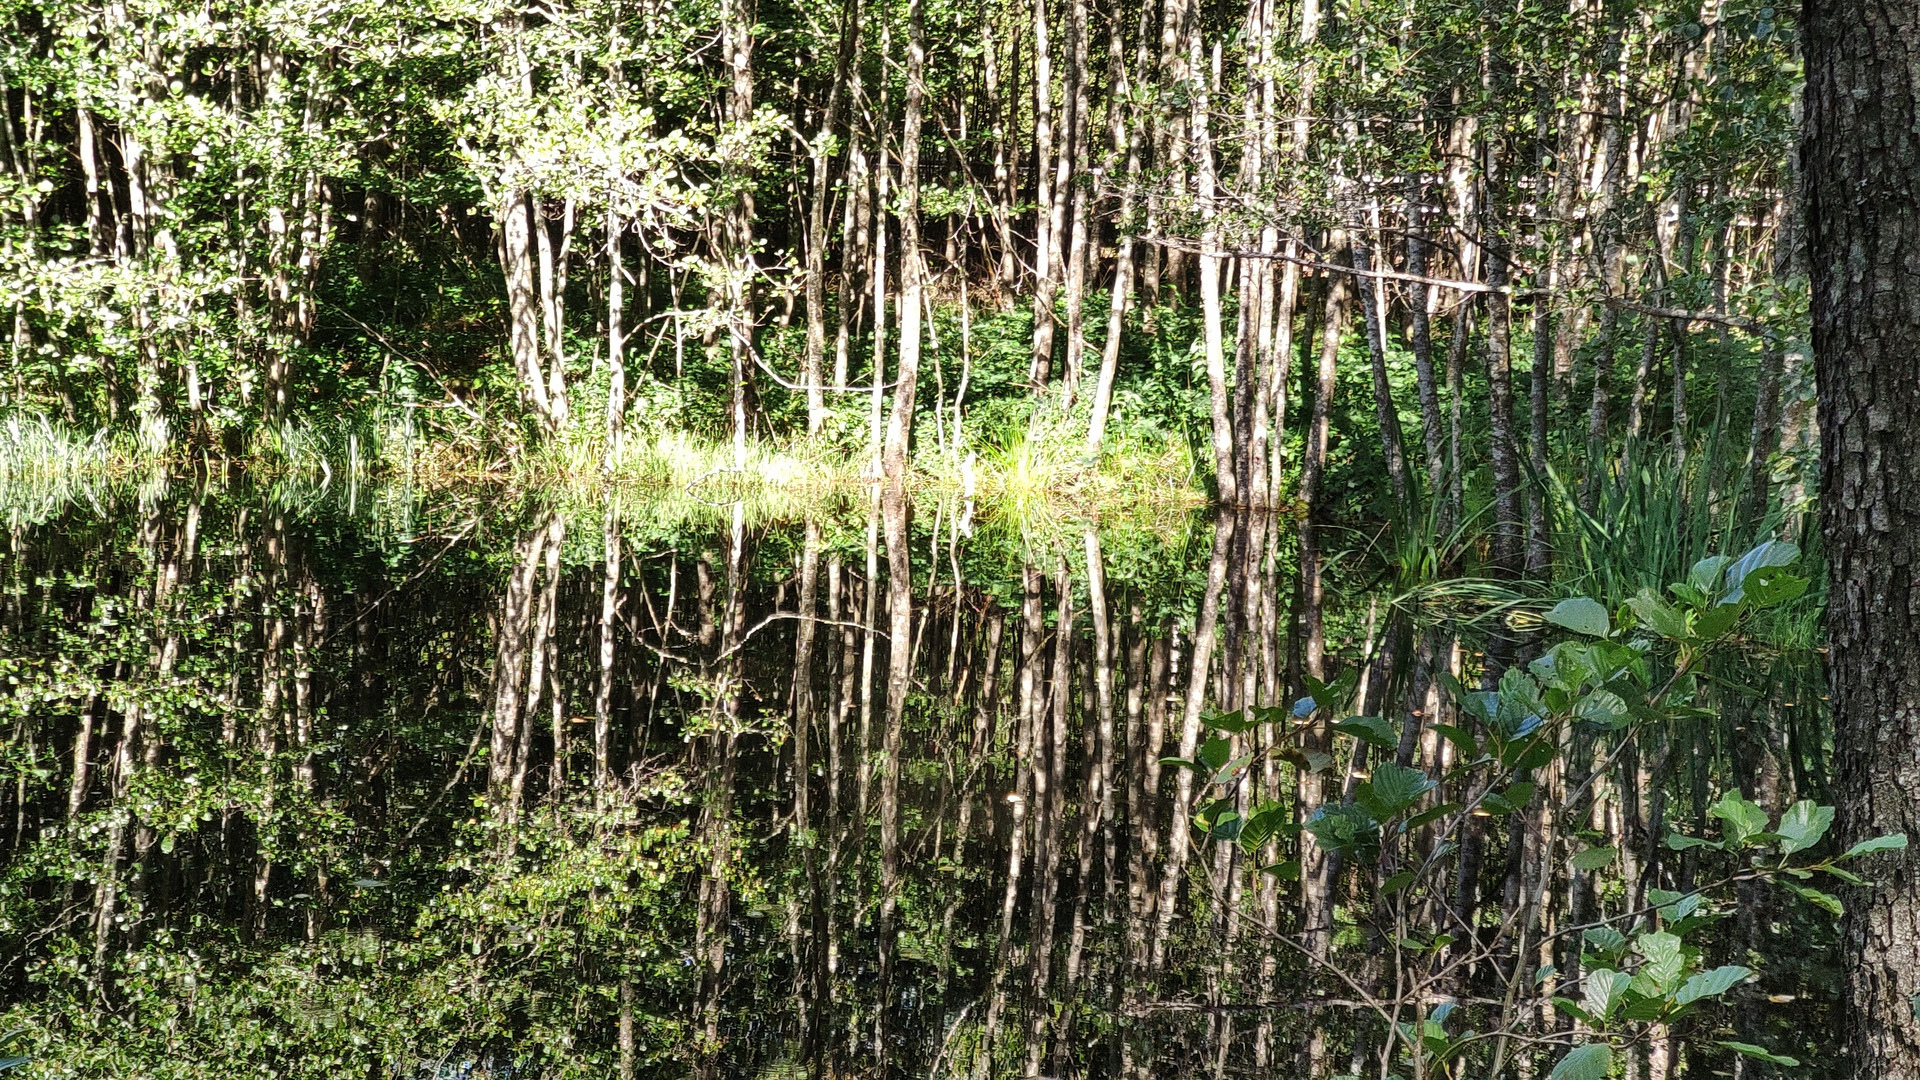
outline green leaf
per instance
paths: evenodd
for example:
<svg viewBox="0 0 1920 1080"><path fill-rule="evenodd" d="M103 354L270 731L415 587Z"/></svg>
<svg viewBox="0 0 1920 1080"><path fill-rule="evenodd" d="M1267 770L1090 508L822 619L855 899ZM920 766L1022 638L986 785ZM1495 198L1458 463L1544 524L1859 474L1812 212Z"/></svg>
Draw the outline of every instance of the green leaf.
<svg viewBox="0 0 1920 1080"><path fill-rule="evenodd" d="M1654 888L1649 888L1647 894L1648 898L1657 908L1662 917L1670 921L1682 920L1692 915L1698 909L1702 896L1697 892L1678 892Z"/></svg>
<svg viewBox="0 0 1920 1080"><path fill-rule="evenodd" d="M1665 843L1670 850L1681 851L1693 848L1708 848L1716 850L1721 849L1722 845L1718 842L1690 836L1676 832L1670 832L1666 838Z"/></svg>
<svg viewBox="0 0 1920 1080"><path fill-rule="evenodd" d="M1331 767L1334 762L1332 755L1316 750L1305 750L1289 745L1278 752L1281 759L1294 765L1302 771L1311 774L1322 772Z"/></svg>
<svg viewBox="0 0 1920 1080"><path fill-rule="evenodd" d="M1196 758L1208 773L1216 772L1227 763L1232 753L1232 745L1229 740L1217 737L1209 739L1201 746Z"/></svg>
<svg viewBox="0 0 1920 1080"><path fill-rule="evenodd" d="M1837 898L1818 889L1788 882L1787 887L1811 903L1837 917L1844 915L1844 907Z"/></svg>
<svg viewBox="0 0 1920 1080"><path fill-rule="evenodd" d="M1829 829L1834 819L1834 808L1827 806L1819 806L1810 800L1801 800L1792 805L1783 816L1775 831L1780 837L1779 846L1783 855L1791 855L1810 848L1819 842Z"/></svg>
<svg viewBox="0 0 1920 1080"><path fill-rule="evenodd" d="M1575 854L1570 861L1576 869L1590 872L1604 867L1612 863L1619 854L1614 846L1603 846L1588 849Z"/></svg>
<svg viewBox="0 0 1920 1080"><path fill-rule="evenodd" d="M1768 816L1762 807L1743 798L1737 790L1729 790L1708 812L1710 816L1720 819L1724 823L1722 831L1728 848L1738 848L1753 838L1767 831Z"/></svg>
<svg viewBox="0 0 1920 1080"><path fill-rule="evenodd" d="M1905 833L1894 833L1855 843L1835 861L1847 860L1874 852L1906 849L1908 841Z"/></svg>
<svg viewBox="0 0 1920 1080"><path fill-rule="evenodd" d="M1713 555L1702 559L1695 563L1689 573L1688 583L1704 593L1713 594L1718 588L1725 567L1734 560L1728 555Z"/></svg>
<svg viewBox="0 0 1920 1080"><path fill-rule="evenodd" d="M1205 718L1203 722L1209 728L1232 734L1239 734L1258 726L1261 721L1241 709L1228 713L1213 714Z"/></svg>
<svg viewBox="0 0 1920 1080"><path fill-rule="evenodd" d="M1762 568L1749 575L1742 587L1746 603L1749 607L1760 608L1775 606L1789 602L1805 593L1810 583L1808 579L1778 568Z"/></svg>
<svg viewBox="0 0 1920 1080"><path fill-rule="evenodd" d="M1569 999L1564 997L1555 996L1551 998L1553 1005L1568 1014L1591 1026L1595 1020L1580 1006Z"/></svg>
<svg viewBox="0 0 1920 1080"><path fill-rule="evenodd" d="M1391 722L1377 716L1352 716L1332 724L1332 729L1350 735L1382 749L1397 749L1399 741L1398 731Z"/></svg>
<svg viewBox="0 0 1920 1080"><path fill-rule="evenodd" d="M1583 944L1601 957L1613 958L1622 955L1628 945L1628 940L1618 930L1608 926L1601 926L1586 930L1583 934Z"/></svg>
<svg viewBox="0 0 1920 1080"><path fill-rule="evenodd" d="M1641 623L1658 635L1673 640L1685 640L1689 636L1685 620L1679 611L1648 589L1643 589L1638 595L1626 602Z"/></svg>
<svg viewBox="0 0 1920 1080"><path fill-rule="evenodd" d="M1449 741L1456 748L1461 763L1469 762L1478 759L1480 753L1477 741L1471 733L1457 726L1441 723L1432 724L1434 731Z"/></svg>
<svg viewBox="0 0 1920 1080"><path fill-rule="evenodd" d="M1734 586L1722 600L1722 604L1737 604L1747 600L1743 588L1751 575L1760 570L1791 565L1799 559L1800 552L1797 546L1787 542L1769 540L1761 543L1743 555L1729 567L1726 573L1726 581Z"/></svg>
<svg viewBox="0 0 1920 1080"><path fill-rule="evenodd" d="M1612 631L1607 609L1597 602L1587 597L1573 597L1561 601L1543 616L1545 621L1581 634L1597 637L1607 637Z"/></svg>
<svg viewBox="0 0 1920 1080"><path fill-rule="evenodd" d="M1635 978L1635 989L1650 997L1663 996L1671 990L1686 967L1681 937L1664 931L1640 935L1634 942L1635 949L1645 960Z"/></svg>
<svg viewBox="0 0 1920 1080"><path fill-rule="evenodd" d="M1300 863L1296 860L1287 860L1260 868L1262 872L1269 874L1280 880L1287 881L1298 880L1300 873Z"/></svg>
<svg viewBox="0 0 1920 1080"><path fill-rule="evenodd" d="M1212 820L1208 830L1212 836L1223 842L1231 843L1237 840L1244 829L1245 821L1237 811L1225 810Z"/></svg>
<svg viewBox="0 0 1920 1080"><path fill-rule="evenodd" d="M1435 782L1420 770L1400 766L1391 762L1383 762L1374 768L1371 779L1364 785L1369 797L1356 796L1377 818L1384 819L1407 809L1435 787Z"/></svg>
<svg viewBox="0 0 1920 1080"><path fill-rule="evenodd" d="M1402 890L1412 883L1415 877L1414 873L1410 871L1403 871L1388 878L1381 886L1381 896L1391 895Z"/></svg>
<svg viewBox="0 0 1920 1080"><path fill-rule="evenodd" d="M1257 850L1276 834L1290 820L1290 811L1274 800L1268 800L1255 807L1249 815L1238 839L1243 848L1249 851Z"/></svg>
<svg viewBox="0 0 1920 1080"><path fill-rule="evenodd" d="M1696 613L1691 620L1691 631L1694 637L1706 640L1717 639L1731 629L1739 617L1740 608L1736 606L1717 606Z"/></svg>
<svg viewBox="0 0 1920 1080"><path fill-rule="evenodd" d="M1219 769L1209 781L1209 785L1222 785L1229 784L1237 780L1239 773L1252 761L1253 755L1249 753L1241 755L1223 765Z"/></svg>
<svg viewBox="0 0 1920 1080"><path fill-rule="evenodd" d="M1448 802L1439 804L1412 816L1406 821L1406 828L1410 830L1418 828L1448 814L1454 813L1461 809L1460 804Z"/></svg>
<svg viewBox="0 0 1920 1080"><path fill-rule="evenodd" d="M1597 968L1589 972L1583 982L1583 1007L1596 1024L1604 1023L1633 979L1630 973L1601 968Z"/></svg>
<svg viewBox="0 0 1920 1080"><path fill-rule="evenodd" d="M1378 821L1361 806L1351 803L1326 805L1315 811L1302 826L1325 848L1332 851L1347 852L1359 847L1371 845L1377 839Z"/></svg>
<svg viewBox="0 0 1920 1080"><path fill-rule="evenodd" d="M1764 1061L1789 1067L1797 1067L1801 1062L1793 1057L1774 1053L1754 1044L1729 1040L1719 1040L1719 1045L1742 1055Z"/></svg>
<svg viewBox="0 0 1920 1080"><path fill-rule="evenodd" d="M1694 975L1686 980L1674 997L1675 1005L1684 1006L1705 998L1718 997L1752 974L1750 969L1737 965L1727 965Z"/></svg>
<svg viewBox="0 0 1920 1080"><path fill-rule="evenodd" d="M1548 1080L1605 1080L1611 1073L1613 1065L1613 1053L1610 1045L1603 1042L1585 1044L1573 1049L1557 1063L1549 1075Z"/></svg>
<svg viewBox="0 0 1920 1080"><path fill-rule="evenodd" d="M1610 729L1617 729L1623 726L1628 718L1629 712L1626 701L1617 694L1605 689L1596 689L1583 697L1573 711L1576 718Z"/></svg>

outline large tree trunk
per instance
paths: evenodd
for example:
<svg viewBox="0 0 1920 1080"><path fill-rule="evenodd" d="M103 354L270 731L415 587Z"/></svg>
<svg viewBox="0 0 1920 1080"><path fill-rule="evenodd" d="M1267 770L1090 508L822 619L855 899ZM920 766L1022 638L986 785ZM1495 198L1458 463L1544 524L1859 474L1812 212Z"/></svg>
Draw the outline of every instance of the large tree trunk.
<svg viewBox="0 0 1920 1080"><path fill-rule="evenodd" d="M1920 644L1915 568L1920 562L1920 444L1911 418L1920 412L1920 297L1905 283L1920 240L1920 146L1912 135L1920 103L1920 78L1912 64L1920 13L1912 4L1885 5L1861 0L1811 0L1806 6L1806 132L1803 155L1821 437L1822 509L1829 578L1829 665L1838 767L1837 799L1842 839L1850 842L1890 832L1920 833ZM1853 1076L1920 1078L1920 877L1911 861L1882 856L1868 864L1876 887L1856 890L1847 907L1847 1003Z"/></svg>

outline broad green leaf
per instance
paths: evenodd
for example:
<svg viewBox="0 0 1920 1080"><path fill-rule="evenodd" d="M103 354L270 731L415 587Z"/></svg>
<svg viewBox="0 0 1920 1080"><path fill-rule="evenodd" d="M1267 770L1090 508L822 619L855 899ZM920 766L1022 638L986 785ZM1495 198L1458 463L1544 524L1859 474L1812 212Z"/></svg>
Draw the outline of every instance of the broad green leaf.
<svg viewBox="0 0 1920 1080"><path fill-rule="evenodd" d="M1723 836L1728 847L1735 848L1742 846L1751 839L1767 831L1768 816L1762 807L1743 798L1737 790L1729 790L1708 812L1710 816L1720 819L1723 823Z"/></svg>
<svg viewBox="0 0 1920 1080"><path fill-rule="evenodd" d="M1581 634L1596 637L1607 637L1611 631L1611 624L1606 608L1588 597L1574 597L1560 601L1542 617L1545 621Z"/></svg>
<svg viewBox="0 0 1920 1080"><path fill-rule="evenodd" d="M1567 998L1554 995L1551 999L1554 1006L1585 1023L1591 1026L1595 1023L1594 1018L1589 1015L1584 1008Z"/></svg>
<svg viewBox="0 0 1920 1080"><path fill-rule="evenodd" d="M1586 930L1583 934L1583 942L1586 948L1591 949L1595 954L1603 957L1612 958L1622 955L1629 944L1627 938L1616 929L1610 926L1601 926Z"/></svg>
<svg viewBox="0 0 1920 1080"><path fill-rule="evenodd" d="M1500 707L1500 695L1494 691L1471 691L1461 698L1461 707L1467 714L1488 724L1493 724L1498 720Z"/></svg>
<svg viewBox="0 0 1920 1080"><path fill-rule="evenodd" d="M1578 719L1610 729L1617 729L1624 725L1629 715L1628 707L1624 699L1617 694L1605 689L1596 689L1581 698L1573 711Z"/></svg>
<svg viewBox="0 0 1920 1080"><path fill-rule="evenodd" d="M1641 955L1644 961L1636 976L1634 988L1649 997L1663 996L1672 990L1685 968L1685 956L1681 938L1665 931L1639 935L1634 942L1635 951Z"/></svg>
<svg viewBox="0 0 1920 1080"><path fill-rule="evenodd" d="M1378 821L1361 806L1350 802L1320 807L1302 826L1325 848L1334 851L1346 852L1370 844L1377 839Z"/></svg>
<svg viewBox="0 0 1920 1080"><path fill-rule="evenodd" d="M1240 772L1252 761L1253 755L1249 753L1241 755L1221 766L1209 781L1209 785L1223 785L1232 783L1237 779Z"/></svg>
<svg viewBox="0 0 1920 1080"><path fill-rule="evenodd" d="M1331 725L1332 729L1355 737L1382 749L1397 749L1399 741L1398 731L1391 722L1376 716L1355 716L1346 718Z"/></svg>
<svg viewBox="0 0 1920 1080"><path fill-rule="evenodd" d="M1847 884L1861 886L1868 884L1866 880L1858 875L1836 866L1827 865L1816 868L1823 872L1835 877Z"/></svg>
<svg viewBox="0 0 1920 1080"><path fill-rule="evenodd" d="M1783 855L1791 855L1810 848L1819 842L1829 829L1834 819L1834 808L1826 806L1820 806L1808 799L1794 803L1783 816L1775 831L1780 837L1779 846Z"/></svg>
<svg viewBox="0 0 1920 1080"><path fill-rule="evenodd" d="M1744 602L1746 598L1743 587L1754 572L1763 569L1788 566L1799 560L1800 552L1797 546L1787 542L1769 540L1761 543L1743 555L1726 570L1726 581L1733 587L1722 599L1722 604L1736 604Z"/></svg>
<svg viewBox="0 0 1920 1080"><path fill-rule="evenodd" d="M1697 974L1687 979L1674 996L1674 1003L1679 1006L1684 1006L1703 999L1721 995L1752 974L1751 970L1743 966L1728 965Z"/></svg>
<svg viewBox="0 0 1920 1080"><path fill-rule="evenodd" d="M1685 620L1679 611L1648 589L1643 589L1638 595L1626 602L1643 625L1660 636L1673 640L1684 640L1689 636Z"/></svg>
<svg viewBox="0 0 1920 1080"><path fill-rule="evenodd" d="M1202 745L1197 755L1197 759L1208 774L1214 773L1227 763L1232 753L1232 745L1229 740L1217 737L1206 740Z"/></svg>
<svg viewBox="0 0 1920 1080"><path fill-rule="evenodd" d="M1202 722L1209 728L1232 734L1239 734L1258 726L1260 721L1240 709L1233 712L1209 715Z"/></svg>
<svg viewBox="0 0 1920 1080"><path fill-rule="evenodd" d="M1276 801L1268 800L1258 806L1250 813L1238 839L1240 844L1249 851L1257 850L1276 834L1290 820L1290 811Z"/></svg>
<svg viewBox="0 0 1920 1080"><path fill-rule="evenodd" d="M1647 892L1648 899L1656 906L1661 916L1670 921L1682 920L1692 915L1700 906L1701 898L1699 892L1677 892L1650 887Z"/></svg>
<svg viewBox="0 0 1920 1080"><path fill-rule="evenodd" d="M1851 859L1874 852L1894 850L1904 850L1907 846L1908 841L1905 833L1895 833L1861 841L1853 845L1835 861Z"/></svg>
<svg viewBox="0 0 1920 1080"><path fill-rule="evenodd" d="M1479 757L1479 749L1477 741L1471 733L1457 726L1441 723L1432 724L1434 731L1449 741L1457 750L1459 763L1471 762Z"/></svg>
<svg viewBox="0 0 1920 1080"><path fill-rule="evenodd" d="M1238 839L1244 828L1245 820L1237 811L1226 810L1213 819L1209 832L1216 838L1223 842L1232 843Z"/></svg>
<svg viewBox="0 0 1920 1080"><path fill-rule="evenodd" d="M1368 806L1377 818L1385 818L1398 813L1413 805L1422 795L1436 787L1435 782L1420 770L1400 766L1391 762L1384 762L1376 766L1367 784L1373 804Z"/></svg>
<svg viewBox="0 0 1920 1080"><path fill-rule="evenodd" d="M1787 887L1808 901L1837 917L1844 915L1844 907L1836 897L1812 887L1786 882Z"/></svg>
<svg viewBox="0 0 1920 1080"><path fill-rule="evenodd" d="M1610 1045L1603 1042L1585 1044L1573 1049L1557 1063L1549 1075L1548 1080L1605 1080L1611 1073L1613 1065L1613 1053Z"/></svg>
<svg viewBox="0 0 1920 1080"><path fill-rule="evenodd" d="M1278 751L1278 757L1294 765L1301 770L1310 774L1320 773L1330 768L1334 762L1332 755L1318 750L1304 750L1297 747L1287 746Z"/></svg>
<svg viewBox="0 0 1920 1080"><path fill-rule="evenodd" d="M1810 583L1808 579L1777 568L1762 568L1749 575L1742 587L1746 603L1749 607L1760 608L1775 606L1789 602L1805 593Z"/></svg>
<svg viewBox="0 0 1920 1080"><path fill-rule="evenodd" d="M1576 869L1590 872L1604 867L1612 863L1619 854L1614 846L1603 846L1588 849L1575 854L1570 861Z"/></svg>
<svg viewBox="0 0 1920 1080"><path fill-rule="evenodd" d="M1735 606L1717 606L1698 612L1691 618L1691 632L1693 636L1705 640L1717 639L1730 630L1738 619L1741 609Z"/></svg>
<svg viewBox="0 0 1920 1080"><path fill-rule="evenodd" d="M1669 849L1679 851L1702 847L1718 850L1723 846L1718 842L1690 836L1676 832L1670 832L1666 838L1665 843Z"/></svg>
<svg viewBox="0 0 1920 1080"><path fill-rule="evenodd" d="M1300 873L1300 863L1296 860L1286 860L1260 868L1262 872L1272 875L1277 879L1287 881L1298 880Z"/></svg>
<svg viewBox="0 0 1920 1080"><path fill-rule="evenodd" d="M1402 890L1413 882L1415 875L1410 871L1404 871L1393 875L1383 882L1380 892L1383 896L1390 895Z"/></svg>
<svg viewBox="0 0 1920 1080"><path fill-rule="evenodd" d="M1734 560L1728 555L1713 555L1702 559L1695 563L1689 572L1688 583L1704 593L1713 594L1717 591L1725 567Z"/></svg>
<svg viewBox="0 0 1920 1080"><path fill-rule="evenodd" d="M1667 999L1663 996L1641 996L1637 991L1629 995L1617 1018L1622 1021L1641 1022L1650 1022L1660 1020L1668 1011Z"/></svg>
<svg viewBox="0 0 1920 1080"><path fill-rule="evenodd" d="M1801 1062L1794 1057L1774 1053L1754 1044L1729 1040L1719 1040L1717 1044L1745 1056L1789 1067L1797 1067Z"/></svg>
<svg viewBox="0 0 1920 1080"><path fill-rule="evenodd" d="M1603 968L1598 968L1589 972L1583 982L1583 1007L1596 1024L1604 1023L1634 978L1630 973Z"/></svg>
<svg viewBox="0 0 1920 1080"><path fill-rule="evenodd" d="M1410 830L1418 828L1448 814L1454 813L1461 809L1460 804L1448 802L1439 804L1412 816L1406 821L1406 828Z"/></svg>

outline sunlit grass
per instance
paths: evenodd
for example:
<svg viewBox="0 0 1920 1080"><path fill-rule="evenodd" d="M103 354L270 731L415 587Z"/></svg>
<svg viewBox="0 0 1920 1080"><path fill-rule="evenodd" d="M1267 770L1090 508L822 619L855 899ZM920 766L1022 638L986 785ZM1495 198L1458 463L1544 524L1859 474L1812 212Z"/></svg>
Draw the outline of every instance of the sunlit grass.
<svg viewBox="0 0 1920 1080"><path fill-rule="evenodd" d="M635 426L610 453L605 430L586 418L557 439L537 440L519 432L423 425L408 409L380 409L330 418L302 417L254 431L236 457L222 457L216 445L175 446L167 457L143 453L129 438L73 432L44 418L16 416L0 422L0 481L7 506L51 507L85 494L80 490L142 471L235 472L283 491L296 502L393 485L424 492L479 487L511 492L547 492L563 503L579 505L616 498L630 506L649 503L670 516L706 517L713 509L744 504L756 520L864 514L876 470L863 433L752 440L742 447L682 430ZM909 467L907 487L916 504L961 506L969 519L1016 521L1030 531L1100 519L1173 520L1206 502L1184 442L1152 432L1112 429L1100 454L1086 452L1084 415L1043 405L1030 416L1022 409L998 427L984 423L964 448L921 437Z"/></svg>

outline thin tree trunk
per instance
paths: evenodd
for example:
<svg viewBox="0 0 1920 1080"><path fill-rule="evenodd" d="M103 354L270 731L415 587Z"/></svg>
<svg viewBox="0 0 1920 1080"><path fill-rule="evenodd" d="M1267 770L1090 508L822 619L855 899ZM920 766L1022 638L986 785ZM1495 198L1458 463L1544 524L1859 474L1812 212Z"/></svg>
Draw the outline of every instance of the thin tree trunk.
<svg viewBox="0 0 1920 1080"><path fill-rule="evenodd" d="M806 389L809 433L817 435L825 421L826 407L822 384L826 342L825 294L828 198L831 160L827 151L844 101L850 66L858 48L861 0L845 0L842 6L839 45L833 77L818 129L811 143L812 175L806 242L806 350L803 361L802 382ZM843 309L851 298L850 290L843 286L839 297ZM836 372L835 387L844 385L844 372Z"/></svg>

